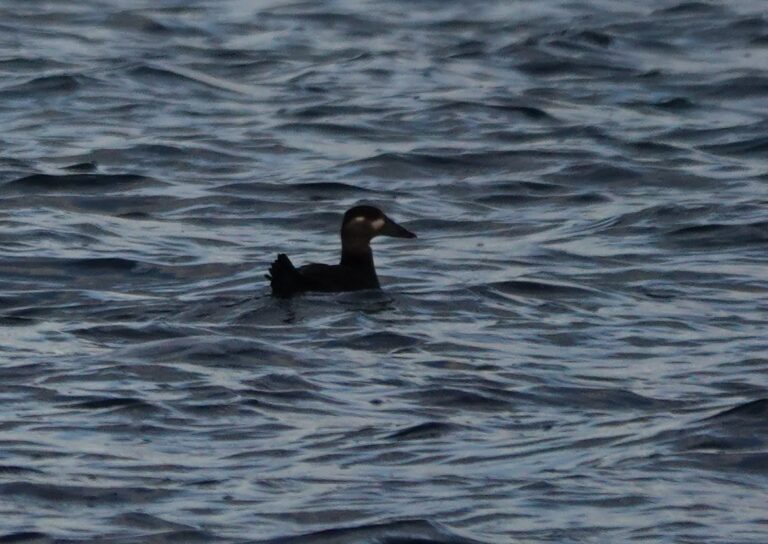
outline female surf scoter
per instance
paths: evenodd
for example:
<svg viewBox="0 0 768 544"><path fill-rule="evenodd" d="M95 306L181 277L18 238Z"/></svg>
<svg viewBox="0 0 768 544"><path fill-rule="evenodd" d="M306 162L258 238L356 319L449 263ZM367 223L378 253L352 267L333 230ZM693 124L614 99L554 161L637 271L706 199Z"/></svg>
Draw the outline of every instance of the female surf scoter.
<svg viewBox="0 0 768 544"><path fill-rule="evenodd" d="M288 297L300 292L314 291L337 292L379 288L379 283L375 269L370 242L375 237L379 235L403 238L416 238L416 235L391 220L380 210L371 206L357 206L350 209L345 213L341 227L342 250L340 264L332 265L312 263L296 268L285 254L280 254L272 264L266 278L270 280L273 296Z"/></svg>

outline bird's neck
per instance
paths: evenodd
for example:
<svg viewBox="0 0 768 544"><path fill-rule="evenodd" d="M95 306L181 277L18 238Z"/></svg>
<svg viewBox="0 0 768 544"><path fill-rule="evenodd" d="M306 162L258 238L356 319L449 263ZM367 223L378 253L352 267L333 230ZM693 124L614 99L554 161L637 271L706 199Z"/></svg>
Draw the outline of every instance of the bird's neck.
<svg viewBox="0 0 768 544"><path fill-rule="evenodd" d="M343 241L342 246L341 265L353 267L361 269L369 269L374 270L374 265L372 252L370 246L367 242L363 243L357 243L354 241Z"/></svg>
<svg viewBox="0 0 768 544"><path fill-rule="evenodd" d="M342 240L342 252L340 264L351 276L356 288L362 289L379 288L379 283L374 264L372 252L369 244L369 240Z"/></svg>

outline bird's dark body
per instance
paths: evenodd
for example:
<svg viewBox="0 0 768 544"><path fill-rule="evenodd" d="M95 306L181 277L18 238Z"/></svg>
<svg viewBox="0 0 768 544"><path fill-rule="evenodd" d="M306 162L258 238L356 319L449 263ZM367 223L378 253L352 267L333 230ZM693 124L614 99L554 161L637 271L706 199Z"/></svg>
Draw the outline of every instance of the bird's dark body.
<svg viewBox="0 0 768 544"><path fill-rule="evenodd" d="M273 295L280 297L289 297L298 293L307 291L336 292L375 289L380 287L369 242L374 236L381 234L398 237L414 238L415 235L390 220L378 209L368 206L359 206L351 209L345 214L341 229L342 245L342 255L340 263L336 265L312 263L296 268L286 254L280 254L272 264L267 277L270 281Z"/></svg>

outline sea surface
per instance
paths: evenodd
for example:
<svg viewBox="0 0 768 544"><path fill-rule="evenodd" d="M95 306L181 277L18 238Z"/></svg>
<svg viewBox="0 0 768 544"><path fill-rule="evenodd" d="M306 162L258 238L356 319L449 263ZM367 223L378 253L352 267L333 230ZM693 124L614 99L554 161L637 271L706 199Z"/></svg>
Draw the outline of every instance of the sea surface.
<svg viewBox="0 0 768 544"><path fill-rule="evenodd" d="M0 7L0 543L308 543L363 544L620 543L768 543L768 4L764 1L337 1L289 2L233 0L6 0ZM338 260L340 217L357 203L372 203L419 236L416 240L377 239L373 245L382 291L272 298L264 274L279 251L300 263Z"/></svg>

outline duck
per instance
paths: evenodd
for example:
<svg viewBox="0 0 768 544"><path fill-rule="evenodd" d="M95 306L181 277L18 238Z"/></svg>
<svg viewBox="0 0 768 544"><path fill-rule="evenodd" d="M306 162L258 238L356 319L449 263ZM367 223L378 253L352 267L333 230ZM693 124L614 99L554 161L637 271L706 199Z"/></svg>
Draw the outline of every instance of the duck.
<svg viewBox="0 0 768 544"><path fill-rule="evenodd" d="M308 291L329 292L338 292L379 289L380 285L376 272L370 243L376 236L384 236L413 239L417 236L388 217L378 208L368 205L359 205L347 210L343 217L340 230L341 244L341 258L339 264L332 265L316 263L295 267L286 254L280 253L270 267L269 272L265 277L269 280L273 297L286 298Z"/></svg>

